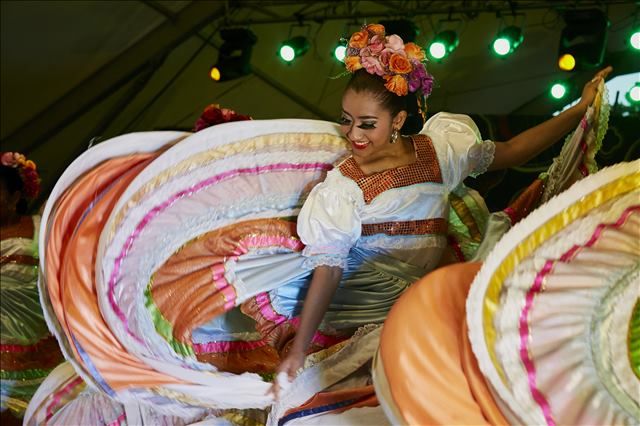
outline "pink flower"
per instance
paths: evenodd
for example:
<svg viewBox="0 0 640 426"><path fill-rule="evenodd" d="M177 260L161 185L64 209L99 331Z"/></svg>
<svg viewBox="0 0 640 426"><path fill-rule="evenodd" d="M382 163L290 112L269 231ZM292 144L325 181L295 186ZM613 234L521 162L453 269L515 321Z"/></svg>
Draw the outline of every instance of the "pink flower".
<svg viewBox="0 0 640 426"><path fill-rule="evenodd" d="M404 43L402 39L402 38L397 35L394 34L387 37L386 38L385 48L389 48L389 49L393 50L394 53L404 53Z"/></svg>
<svg viewBox="0 0 640 426"><path fill-rule="evenodd" d="M388 67L390 56L394 53L390 48L386 48L380 53L379 58L380 61L384 67Z"/></svg>
<svg viewBox="0 0 640 426"><path fill-rule="evenodd" d="M367 73L374 74L381 76L385 74L385 71L383 66L377 58L372 56L368 56L361 59L362 66L366 69Z"/></svg>
<svg viewBox="0 0 640 426"><path fill-rule="evenodd" d="M381 35L376 35L371 38L369 43L368 48L372 55L378 55L384 48L384 39Z"/></svg>
<svg viewBox="0 0 640 426"><path fill-rule="evenodd" d="M4 152L0 158L0 163L4 166L11 167L15 166L13 160L13 153L9 152Z"/></svg>
<svg viewBox="0 0 640 426"><path fill-rule="evenodd" d="M359 51L359 56L363 57L368 57L372 56L372 53L368 47L365 47Z"/></svg>

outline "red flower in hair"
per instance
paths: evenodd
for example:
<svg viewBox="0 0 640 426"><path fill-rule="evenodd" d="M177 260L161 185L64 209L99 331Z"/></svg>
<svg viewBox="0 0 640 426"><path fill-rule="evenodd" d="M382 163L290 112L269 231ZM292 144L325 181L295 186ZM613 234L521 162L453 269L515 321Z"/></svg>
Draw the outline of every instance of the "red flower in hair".
<svg viewBox="0 0 640 426"><path fill-rule="evenodd" d="M35 163L31 160L27 160L23 154L15 152L5 152L0 154L0 165L17 169L19 175L22 181L23 186L22 191L23 196L29 200L35 199L38 195L40 191L40 178L37 172Z"/></svg>
<svg viewBox="0 0 640 426"><path fill-rule="evenodd" d="M215 125L228 122L237 121L251 120L251 116L238 114L234 111L226 108L222 108L217 104L212 104L207 106L200 117L199 117L194 126L194 132L196 132Z"/></svg>

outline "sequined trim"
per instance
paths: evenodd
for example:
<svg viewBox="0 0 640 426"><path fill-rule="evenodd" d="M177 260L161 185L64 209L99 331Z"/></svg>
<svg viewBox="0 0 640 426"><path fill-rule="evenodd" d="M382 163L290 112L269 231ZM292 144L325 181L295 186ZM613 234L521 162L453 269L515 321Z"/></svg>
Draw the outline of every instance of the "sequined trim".
<svg viewBox="0 0 640 426"><path fill-rule="evenodd" d="M413 141L416 153L417 161L407 166L387 170L367 176L362 171L351 155L337 167L343 175L355 181L363 192L365 204L370 204L373 199L382 193L390 189L403 187L426 182L443 183L442 176L436 152L430 138L425 135L416 135L411 137Z"/></svg>
<svg viewBox="0 0 640 426"><path fill-rule="evenodd" d="M399 222L390 222L370 224L362 224L362 236L368 236L377 234L396 235L414 235L437 234L444 234L447 230L447 221L443 218L432 218L432 219L409 221Z"/></svg>

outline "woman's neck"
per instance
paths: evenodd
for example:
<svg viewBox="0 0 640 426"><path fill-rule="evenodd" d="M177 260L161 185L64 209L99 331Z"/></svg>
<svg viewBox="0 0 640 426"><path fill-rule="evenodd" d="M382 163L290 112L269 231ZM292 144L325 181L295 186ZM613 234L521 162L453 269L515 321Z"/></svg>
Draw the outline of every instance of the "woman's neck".
<svg viewBox="0 0 640 426"><path fill-rule="evenodd" d="M354 159L362 171L367 175L383 172L383 171L400 167L407 166L417 161L416 153L412 138L409 136L400 136L396 144L389 144L388 148L378 153L375 157L362 159L354 156Z"/></svg>

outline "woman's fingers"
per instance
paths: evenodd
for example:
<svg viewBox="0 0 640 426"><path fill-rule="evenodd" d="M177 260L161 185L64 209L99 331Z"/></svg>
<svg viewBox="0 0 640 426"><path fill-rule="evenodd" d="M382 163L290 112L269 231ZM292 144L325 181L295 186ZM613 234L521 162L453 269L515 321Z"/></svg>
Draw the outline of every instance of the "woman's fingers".
<svg viewBox="0 0 640 426"><path fill-rule="evenodd" d="M607 67L600 71L595 75L591 81L591 83L595 83L602 79L606 79L607 76L612 72L612 68L611 66L607 66Z"/></svg>

